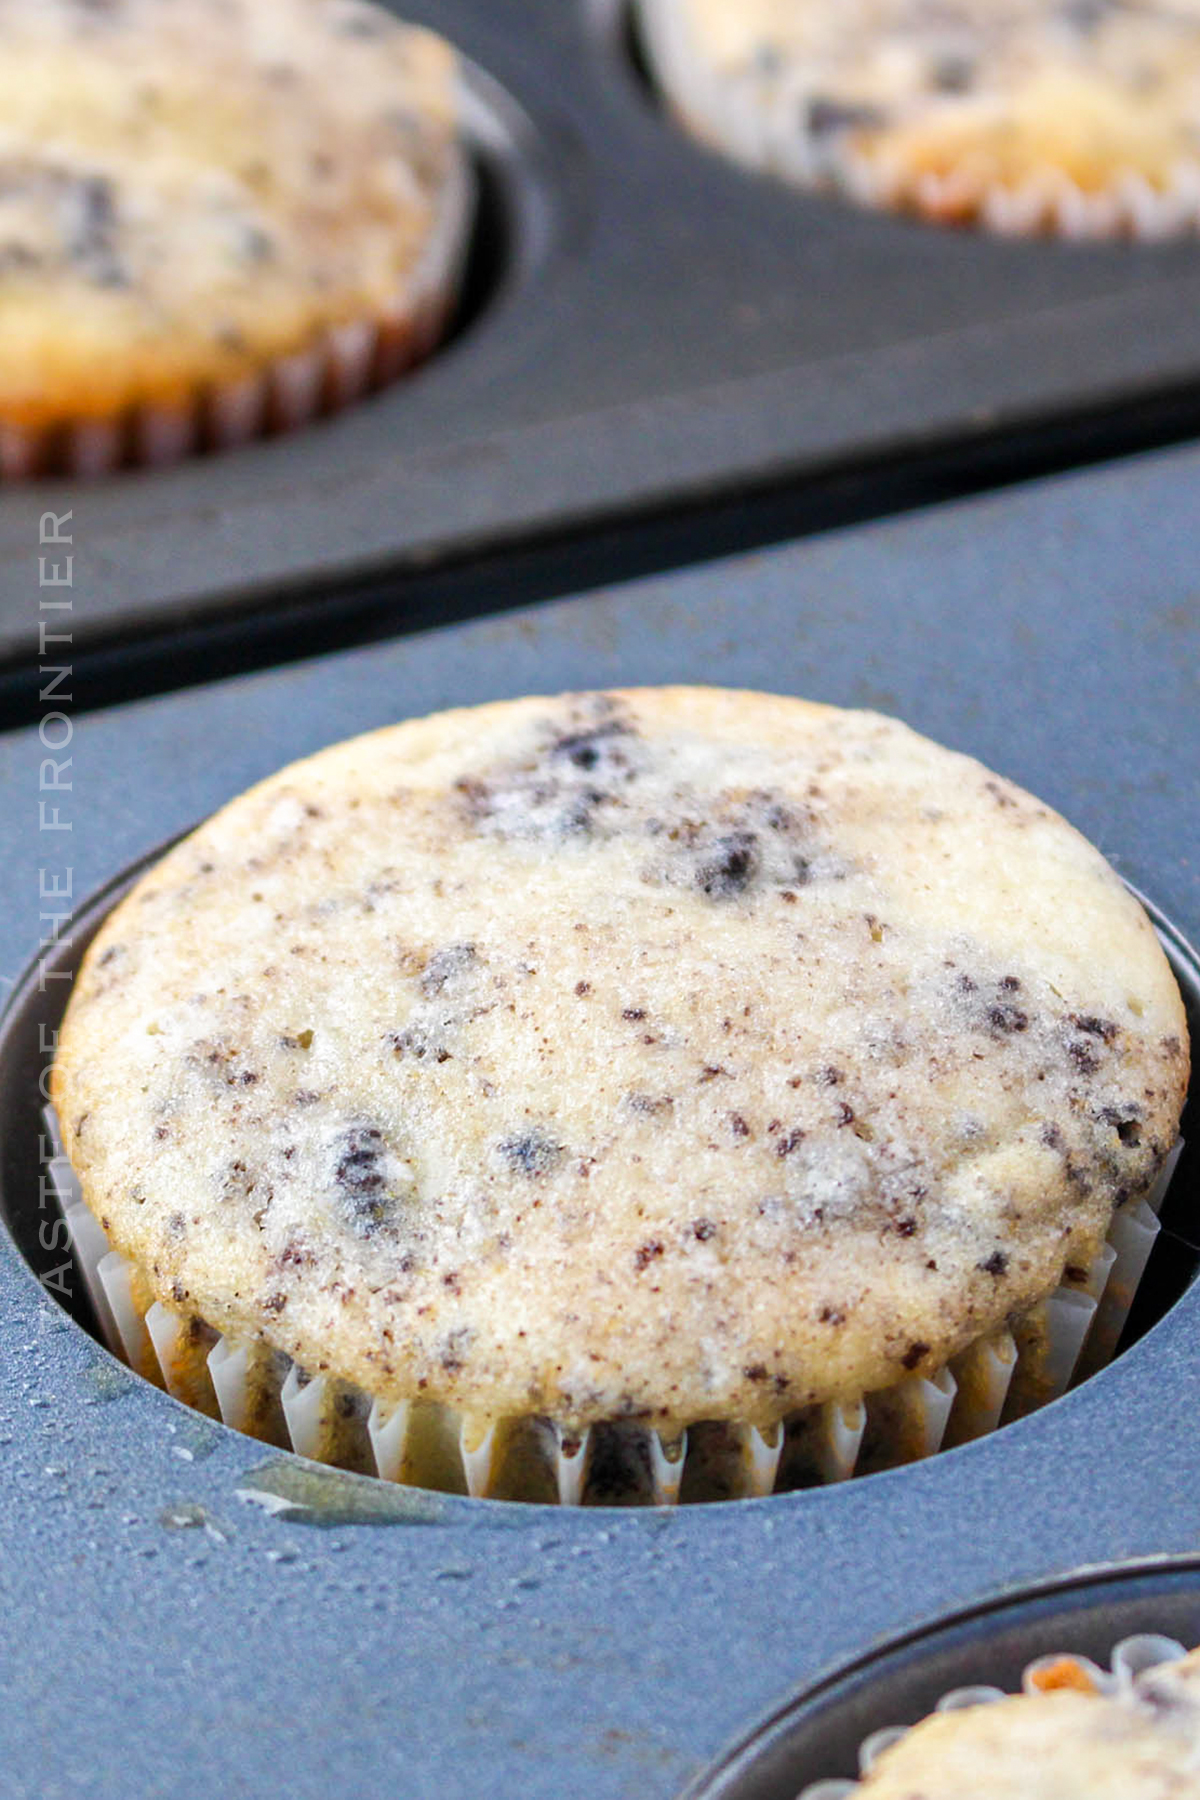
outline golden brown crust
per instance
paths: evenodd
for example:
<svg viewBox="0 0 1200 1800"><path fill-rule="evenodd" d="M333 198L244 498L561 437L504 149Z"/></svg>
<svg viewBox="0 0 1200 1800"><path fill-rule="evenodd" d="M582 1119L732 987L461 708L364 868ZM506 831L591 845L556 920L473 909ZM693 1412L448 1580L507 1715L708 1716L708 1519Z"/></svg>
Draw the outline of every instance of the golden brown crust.
<svg viewBox="0 0 1200 1800"><path fill-rule="evenodd" d="M610 1417L775 1419L816 1399L853 1397L944 1359L1038 1299L1103 1240L1113 1206L1145 1192L1175 1137L1189 1067L1182 1002L1147 919L1096 851L1029 795L887 719L768 696L679 688L497 704L411 722L329 750L242 796L152 870L102 928L76 984L54 1074L54 1096L89 1205L170 1305L197 1311L219 1329L261 1334L311 1370L327 1368L386 1399L419 1394L487 1414L542 1411L573 1425Z"/></svg>

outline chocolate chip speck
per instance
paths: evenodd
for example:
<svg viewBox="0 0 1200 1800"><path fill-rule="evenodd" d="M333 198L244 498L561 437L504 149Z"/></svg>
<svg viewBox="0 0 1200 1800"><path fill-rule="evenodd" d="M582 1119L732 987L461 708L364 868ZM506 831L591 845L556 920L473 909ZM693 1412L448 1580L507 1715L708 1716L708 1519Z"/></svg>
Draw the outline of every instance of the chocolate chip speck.
<svg viewBox="0 0 1200 1800"><path fill-rule="evenodd" d="M606 757L619 763L624 760L619 753L613 758L614 740L630 734L628 725L618 719L612 719L591 729L569 733L557 739L551 747L551 756L566 759L572 766L585 771L593 771Z"/></svg>
<svg viewBox="0 0 1200 1800"><path fill-rule="evenodd" d="M938 92L950 94L962 94L971 90L976 74L976 64L969 56L948 54L938 59L931 70L932 85Z"/></svg>
<svg viewBox="0 0 1200 1800"><path fill-rule="evenodd" d="M353 1126L345 1133L340 1145L335 1169L339 1209L355 1236L370 1237L387 1222L391 1201L386 1189L384 1170L385 1147L381 1131L373 1125Z"/></svg>
<svg viewBox="0 0 1200 1800"><path fill-rule="evenodd" d="M515 1135L501 1141L498 1146L499 1153L512 1171L535 1179L551 1173L560 1163L564 1153L563 1146L555 1142L543 1132L535 1130Z"/></svg>
<svg viewBox="0 0 1200 1800"><path fill-rule="evenodd" d="M876 105L846 100L833 96L814 95L805 102L805 122L808 134L817 139L852 130L878 128L886 122L886 113Z"/></svg>
<svg viewBox="0 0 1200 1800"><path fill-rule="evenodd" d="M1105 1043L1111 1043L1118 1034L1119 1029L1114 1022L1092 1015L1082 1015L1074 1014L1069 1016L1069 1023L1078 1031L1086 1035L1098 1037Z"/></svg>
<svg viewBox="0 0 1200 1800"><path fill-rule="evenodd" d="M728 899L743 893L753 881L760 865L756 835L747 831L737 831L718 841L713 857L701 863L696 872L696 883L704 894L711 898Z"/></svg>
<svg viewBox="0 0 1200 1800"><path fill-rule="evenodd" d="M471 943L456 943L441 949L431 956L420 978L420 987L423 994L433 996L442 993L448 984L460 976L478 960L476 946Z"/></svg>

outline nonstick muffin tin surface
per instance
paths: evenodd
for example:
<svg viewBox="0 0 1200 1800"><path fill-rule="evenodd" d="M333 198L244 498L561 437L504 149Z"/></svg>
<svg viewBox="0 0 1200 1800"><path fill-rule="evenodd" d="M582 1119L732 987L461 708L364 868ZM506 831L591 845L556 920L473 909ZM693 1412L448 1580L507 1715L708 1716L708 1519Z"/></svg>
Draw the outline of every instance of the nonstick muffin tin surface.
<svg viewBox="0 0 1200 1800"><path fill-rule="evenodd" d="M29 657L37 635L23 580L42 509L73 506L92 547L88 602L75 621L76 644L274 603L295 583L310 591L374 579L525 536L836 468L862 468L939 446L961 468L999 438L1192 392L1200 413L1200 245L1078 247L1016 242L926 227L794 192L734 168L690 142L653 102L626 52L623 0L397 0L397 10L432 23L459 44L473 64L470 130L485 179L484 222L461 335L414 377L329 421L268 443L152 475L131 473L88 489L59 483L1 493L0 664Z"/></svg>
<svg viewBox="0 0 1200 1800"><path fill-rule="evenodd" d="M1200 1522L1195 1479L1200 1290L1194 1290L1107 1372L1021 1425L922 1465L821 1491L670 1513L540 1510L407 1493L305 1466L192 1415L125 1372L72 1323L0 1232L0 1585L10 1649L0 1695L5 1800L274 1792L281 1767L297 1800L345 1791L413 1796L674 1796L784 1696L918 1622L1078 1566L1193 1550ZM336 737L439 706L560 687L687 679L773 687L843 704L881 706L1033 788L1071 817L1192 940L1200 936L1196 811L1200 452L1189 449L547 606L77 719L67 835L36 830L42 748L35 731L0 739L1 971L15 980L38 938L39 874L71 880L76 902L258 776ZM12 1189L30 1150L0 1132L6 1209L38 1210L38 1193Z"/></svg>

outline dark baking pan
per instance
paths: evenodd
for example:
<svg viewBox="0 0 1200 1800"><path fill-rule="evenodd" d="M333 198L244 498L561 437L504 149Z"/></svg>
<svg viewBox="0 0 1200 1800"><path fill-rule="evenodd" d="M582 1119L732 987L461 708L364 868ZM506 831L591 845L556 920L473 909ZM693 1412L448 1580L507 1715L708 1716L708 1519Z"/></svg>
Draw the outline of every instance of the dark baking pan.
<svg viewBox="0 0 1200 1800"><path fill-rule="evenodd" d="M1036 1658L1061 1652L1087 1657L1105 1669L1117 1643L1137 1635L1169 1636L1190 1647L1200 1643L1200 1559L1189 1557L1096 1571L963 1612L867 1657L774 1715L726 1756L715 1769L688 1791L687 1800L791 1800L811 1782L857 1776L857 1748L874 1730L920 1721L952 1689L979 1684L1019 1692L1023 1668Z"/></svg>
<svg viewBox="0 0 1200 1800"><path fill-rule="evenodd" d="M33 1171L37 1009L26 991L11 1011L0 1056L0 1167L4 1209L34 1264L0 1226L0 1583L10 1655L0 1687L0 1785L6 1800L191 1800L199 1791L239 1799L286 1787L295 1800L325 1800L331 1790L419 1799L671 1800L745 1730L792 1695L925 1622L1084 1566L1194 1551L1200 1526L1195 1418L1200 1379L1200 1287L1189 1288L1111 1367L1036 1416L932 1461L826 1489L672 1512L545 1509L416 1494L309 1466L201 1419L121 1369L36 1280L55 1271ZM745 683L890 710L1032 787L1074 820L1193 942L1200 936L1196 809L1200 451L1176 452L568 600L75 719L65 833L37 829L43 747L36 730L0 737L0 972L14 980L35 951L45 888L69 885L76 906L198 817L281 762L345 734L438 706L566 686L685 680ZM1193 1260L1195 1161L1174 1192L1169 1276L1182 1289Z"/></svg>
<svg viewBox="0 0 1200 1800"><path fill-rule="evenodd" d="M347 413L291 436L154 475L128 474L90 489L54 484L0 495L0 664L32 662L38 619L32 577L40 512L76 507L76 646L267 609L303 591L335 612L365 582L402 624L405 574L500 545L595 528L601 521L859 471L858 512L871 511L873 484L916 457L963 481L971 465L992 466L1002 443L1017 463L1056 442L1077 459L1120 433L1175 431L1200 424L1200 245L1088 248L1009 242L872 215L744 173L691 144L655 105L628 56L623 0L403 0L403 9L445 30L472 59L472 135L485 190L482 221L461 330L445 352L410 380Z"/></svg>

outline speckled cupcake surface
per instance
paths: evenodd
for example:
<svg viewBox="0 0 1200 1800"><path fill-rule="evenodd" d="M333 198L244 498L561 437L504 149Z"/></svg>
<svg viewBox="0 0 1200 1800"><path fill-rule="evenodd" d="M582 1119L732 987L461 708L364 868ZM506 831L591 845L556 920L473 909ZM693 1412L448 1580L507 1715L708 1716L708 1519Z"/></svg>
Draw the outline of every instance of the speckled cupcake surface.
<svg viewBox="0 0 1200 1800"><path fill-rule="evenodd" d="M720 690L664 689L509 702L415 721L325 751L243 796L168 855L114 912L91 949L68 1010L53 1083L65 1138L91 1208L169 1306L271 1341L311 1372L330 1370L381 1398L423 1396L489 1415L540 1412L576 1426L611 1418L773 1420L815 1400L855 1395L923 1371L1038 1299L1101 1245L1113 1210L1146 1192L1175 1137L1189 1067L1185 1020L1175 982L1147 919L1100 855L1050 810L995 775L880 716Z"/></svg>
<svg viewBox="0 0 1200 1800"><path fill-rule="evenodd" d="M357 0L0 0L0 422L25 429L112 418L129 406L184 403L207 385L234 382L308 346L324 329L401 313L463 178L453 55L441 41Z"/></svg>
<svg viewBox="0 0 1200 1800"><path fill-rule="evenodd" d="M927 1719L884 1755L860 1788L864 1800L1017 1800L1193 1800L1200 1791L1200 1650L1176 1664L1158 1667L1138 1677L1129 1691L1113 1697L1066 1690L1025 1695Z"/></svg>
<svg viewBox="0 0 1200 1800"><path fill-rule="evenodd" d="M656 70L669 97L694 131L744 160L810 185L837 187L866 202L1016 232L1046 230L1084 236L1166 235L1200 225L1200 7L1195 0L844 0L639 0Z"/></svg>

